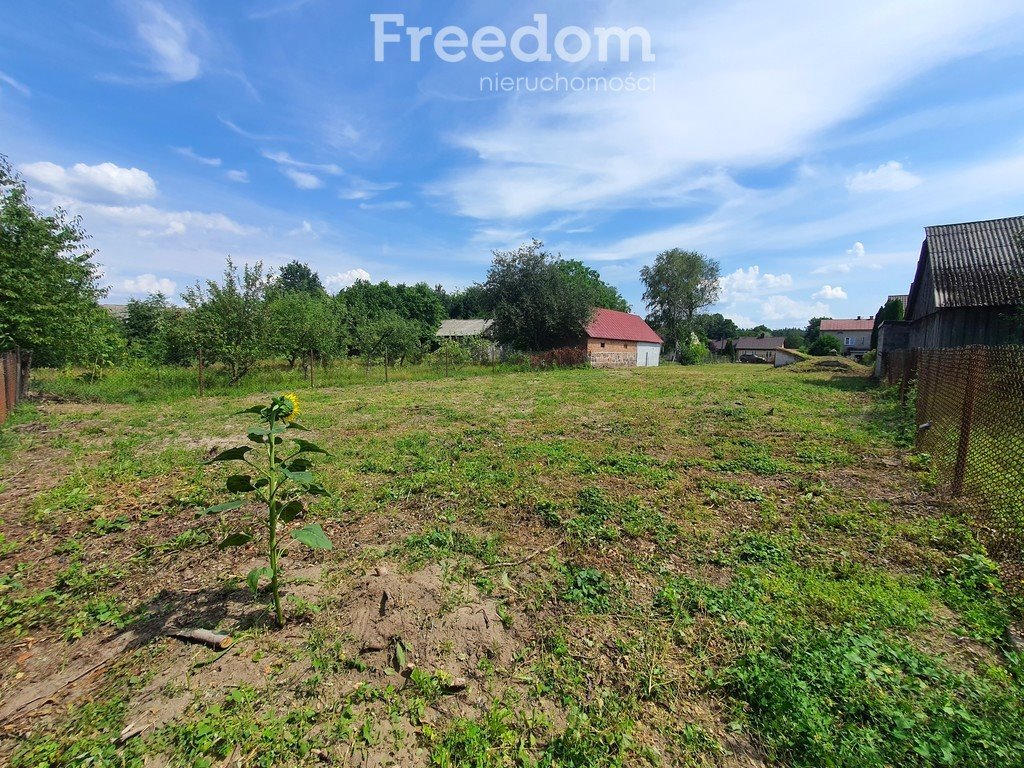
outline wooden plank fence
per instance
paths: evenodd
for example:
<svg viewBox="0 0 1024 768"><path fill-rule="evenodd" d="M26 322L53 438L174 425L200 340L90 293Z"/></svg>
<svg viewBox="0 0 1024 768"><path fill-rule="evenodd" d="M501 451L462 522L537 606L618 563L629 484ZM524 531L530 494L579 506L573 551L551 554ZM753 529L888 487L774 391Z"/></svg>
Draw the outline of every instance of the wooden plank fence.
<svg viewBox="0 0 1024 768"><path fill-rule="evenodd" d="M21 351L17 348L0 352L0 389L2 393L0 400L0 425L4 422L24 396L27 388L27 379L28 365L23 365Z"/></svg>

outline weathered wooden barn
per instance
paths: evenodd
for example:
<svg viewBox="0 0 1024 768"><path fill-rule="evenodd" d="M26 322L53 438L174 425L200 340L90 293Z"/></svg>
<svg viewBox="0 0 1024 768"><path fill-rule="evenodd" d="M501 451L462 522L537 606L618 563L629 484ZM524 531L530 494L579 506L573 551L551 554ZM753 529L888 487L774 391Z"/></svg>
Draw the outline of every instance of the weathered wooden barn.
<svg viewBox="0 0 1024 768"><path fill-rule="evenodd" d="M1024 306L1024 251L1019 240L1024 232L1024 216L994 220L928 227L902 323L887 322L883 324L879 342L879 352L902 348L946 348L973 345L998 345L1024 342L1024 321L1021 313Z"/></svg>

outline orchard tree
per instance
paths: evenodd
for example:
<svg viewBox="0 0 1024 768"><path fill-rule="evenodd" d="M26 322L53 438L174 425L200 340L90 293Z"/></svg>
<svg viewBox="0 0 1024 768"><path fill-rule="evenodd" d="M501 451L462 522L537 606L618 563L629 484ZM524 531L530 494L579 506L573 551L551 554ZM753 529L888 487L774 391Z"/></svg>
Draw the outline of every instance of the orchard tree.
<svg viewBox="0 0 1024 768"><path fill-rule="evenodd" d="M163 294L158 292L140 300L132 298L127 304L125 314L121 322L129 353L134 357L143 359L152 364L162 364L167 362L169 347L168 337L170 325L174 318L175 311Z"/></svg>
<svg viewBox="0 0 1024 768"><path fill-rule="evenodd" d="M631 307L615 287L603 281L597 271L587 266L582 262L577 260L558 260L555 265L565 275L572 290L586 296L592 308L603 308L625 312L631 312Z"/></svg>
<svg viewBox="0 0 1024 768"><path fill-rule="evenodd" d="M272 284L273 292L288 293L299 293L314 296L323 296L326 292L318 274L306 264L295 260L283 266Z"/></svg>
<svg viewBox="0 0 1024 768"><path fill-rule="evenodd" d="M716 303L720 295L720 266L718 262L700 253L676 248L662 252L656 257L653 265L644 267L641 271L641 278L645 286L644 299L648 308L648 321L662 331L662 335L671 349L673 359L678 359L681 344L689 343L690 335L694 330L694 317L699 310Z"/></svg>
<svg viewBox="0 0 1024 768"><path fill-rule="evenodd" d="M305 369L311 355L315 360L325 361L347 352L346 337L343 314L339 310L339 302L325 294L313 295L303 292L290 291L275 296L268 301L274 351L286 357L291 369L301 360Z"/></svg>
<svg viewBox="0 0 1024 768"><path fill-rule="evenodd" d="M87 237L78 218L73 218L59 208L49 215L41 215L30 204L25 183L13 170L5 157L0 156L0 347L18 346L27 354L30 350L37 365L58 365L95 360L95 343L99 338L110 339L108 319L96 302L107 293L99 284L99 267L93 260L94 252L85 246Z"/></svg>
<svg viewBox="0 0 1024 768"><path fill-rule="evenodd" d="M237 384L269 350L271 329L267 302L265 296L270 276L264 274L262 261L254 265L244 264L241 274L229 256L225 269L223 284L209 279L204 287L198 283L185 291L183 298L192 311L189 316L193 338L208 360L224 364L229 371L231 384Z"/></svg>
<svg viewBox="0 0 1024 768"><path fill-rule="evenodd" d="M534 240L511 251L495 251L485 285L486 305L494 321L495 337L502 345L523 351L541 351L577 343L586 336L586 328L592 315L591 294L579 288L559 265L559 259L545 250L542 242Z"/></svg>

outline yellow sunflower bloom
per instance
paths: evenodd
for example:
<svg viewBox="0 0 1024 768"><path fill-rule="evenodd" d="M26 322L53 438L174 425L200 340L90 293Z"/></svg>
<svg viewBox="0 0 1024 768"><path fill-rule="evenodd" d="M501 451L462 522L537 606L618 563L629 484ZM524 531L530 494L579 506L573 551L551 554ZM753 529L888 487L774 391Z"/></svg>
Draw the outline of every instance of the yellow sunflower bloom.
<svg viewBox="0 0 1024 768"><path fill-rule="evenodd" d="M295 420L300 412L299 401L297 395L293 392L284 394L283 398L292 404L292 408L291 412L283 417L286 421L290 422Z"/></svg>

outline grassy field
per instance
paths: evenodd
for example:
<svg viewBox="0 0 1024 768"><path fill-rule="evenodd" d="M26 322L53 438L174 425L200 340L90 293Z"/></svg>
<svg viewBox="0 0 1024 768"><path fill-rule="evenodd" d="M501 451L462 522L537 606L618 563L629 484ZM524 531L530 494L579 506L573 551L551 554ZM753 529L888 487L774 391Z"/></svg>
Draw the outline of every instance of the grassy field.
<svg viewBox="0 0 1024 768"><path fill-rule="evenodd" d="M232 498L221 489L229 469L202 465L215 451L243 442L249 422L233 413L260 400L254 395L121 404L43 401L20 412L0 433L0 762L20 766L92 765L711 766L1024 766L1024 664L1003 644L1007 625L1020 611L1005 599L994 570L967 528L932 496L929 461L908 447L914 424L861 373L723 366L505 375L299 391L305 426L331 453L316 469L334 497L313 503L308 522L319 522L337 545L330 553L292 550L286 558L288 626L273 630L263 594L254 601L243 576L263 559L256 547L220 552L215 542L253 517L254 506L212 516L202 510ZM166 636L175 627L217 627L236 638L228 652L213 651Z"/></svg>

